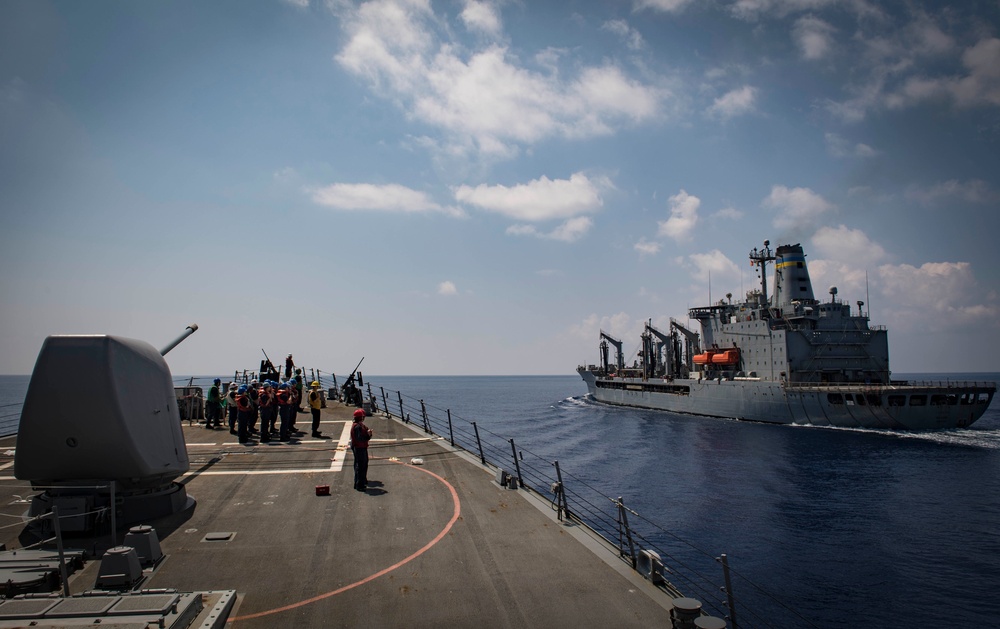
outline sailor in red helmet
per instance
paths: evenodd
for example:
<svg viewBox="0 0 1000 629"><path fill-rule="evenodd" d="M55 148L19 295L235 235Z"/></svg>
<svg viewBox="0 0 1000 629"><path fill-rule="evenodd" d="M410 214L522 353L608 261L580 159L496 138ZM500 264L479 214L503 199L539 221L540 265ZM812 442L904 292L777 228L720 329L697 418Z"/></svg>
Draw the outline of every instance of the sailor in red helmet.
<svg viewBox="0 0 1000 629"><path fill-rule="evenodd" d="M373 433L372 429L364 424L365 413L363 409L358 409L354 411L351 433L351 446L354 457L354 469L355 473L354 488L358 491L366 491L367 487L368 453L368 445Z"/></svg>

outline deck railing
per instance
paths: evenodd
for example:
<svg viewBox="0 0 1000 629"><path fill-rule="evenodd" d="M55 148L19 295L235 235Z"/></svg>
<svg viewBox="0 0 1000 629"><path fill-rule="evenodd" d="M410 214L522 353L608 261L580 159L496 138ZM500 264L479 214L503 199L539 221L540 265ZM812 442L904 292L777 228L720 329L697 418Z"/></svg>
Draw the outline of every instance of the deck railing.
<svg viewBox="0 0 1000 629"><path fill-rule="evenodd" d="M663 568L661 574L665 582L657 585L669 595L694 597L701 601L704 611L712 615L730 619L730 628L737 610L739 614L738 627L810 627L814 625L765 589L730 566L725 555L709 553L682 539L626 505L620 497L609 496L556 461L547 460L513 438L496 433L479 423L398 391L376 386L369 381L366 385L366 401L375 404L378 409L469 452L501 476L502 469L519 488L527 489L548 500L558 516L583 525L617 550L620 560L648 575L651 557L658 556Z"/></svg>

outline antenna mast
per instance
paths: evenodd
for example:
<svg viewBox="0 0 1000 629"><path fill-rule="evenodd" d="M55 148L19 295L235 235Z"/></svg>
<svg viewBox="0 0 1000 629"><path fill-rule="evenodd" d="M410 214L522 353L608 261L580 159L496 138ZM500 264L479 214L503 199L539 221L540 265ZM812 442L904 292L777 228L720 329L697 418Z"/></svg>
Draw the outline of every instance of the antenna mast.
<svg viewBox="0 0 1000 629"><path fill-rule="evenodd" d="M769 240L765 240L763 248L759 250L755 248L750 252L749 257L752 265L756 265L760 267L761 280L762 306L767 307L768 303L767 290L766 281L767 283L766 267L766 263L775 260L772 250L769 247Z"/></svg>

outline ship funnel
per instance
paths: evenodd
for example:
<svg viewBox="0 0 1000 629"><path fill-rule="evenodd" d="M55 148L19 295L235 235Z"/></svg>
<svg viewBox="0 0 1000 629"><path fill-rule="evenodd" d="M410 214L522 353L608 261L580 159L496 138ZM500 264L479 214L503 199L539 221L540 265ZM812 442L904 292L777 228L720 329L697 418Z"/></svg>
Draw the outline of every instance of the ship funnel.
<svg viewBox="0 0 1000 629"><path fill-rule="evenodd" d="M811 303L815 301L811 282L802 247L797 245L785 245L778 247L775 256L775 282L773 306L780 309L790 306L793 301Z"/></svg>

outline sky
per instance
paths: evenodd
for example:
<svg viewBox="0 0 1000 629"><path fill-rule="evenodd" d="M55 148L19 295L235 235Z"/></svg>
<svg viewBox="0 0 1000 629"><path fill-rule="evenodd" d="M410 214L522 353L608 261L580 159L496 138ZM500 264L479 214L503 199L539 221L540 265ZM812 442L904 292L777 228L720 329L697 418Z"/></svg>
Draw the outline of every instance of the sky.
<svg viewBox="0 0 1000 629"><path fill-rule="evenodd" d="M661 327L731 293L735 301L760 283L746 255L761 244L803 244L817 298L865 301L873 325L888 326L891 368L895 373L1000 371L1000 1L836 0L447 0L317 0L59 2L6 0L0 4L0 245L0 374L29 374L44 338L51 334L116 334L163 346L194 321L201 329L166 356L173 374L221 374L256 368L264 350L276 363L292 352L298 365L346 375L363 356L367 374L418 375L572 374L578 364L597 362L600 329L623 339L627 361L634 359L645 320Z"/></svg>

